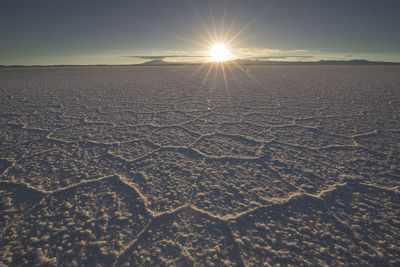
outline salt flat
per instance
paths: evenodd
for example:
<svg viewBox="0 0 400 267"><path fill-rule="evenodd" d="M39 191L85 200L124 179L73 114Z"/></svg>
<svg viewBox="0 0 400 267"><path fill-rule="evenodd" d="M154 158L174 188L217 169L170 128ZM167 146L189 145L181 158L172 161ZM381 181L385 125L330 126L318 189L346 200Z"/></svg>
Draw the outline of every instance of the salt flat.
<svg viewBox="0 0 400 267"><path fill-rule="evenodd" d="M229 66L207 74L207 69L194 66L160 67L119 66L109 67L5 68L0 70L0 263L7 266L48 264L53 265L179 265L254 266L279 264L288 265L400 265L400 66Z"/></svg>

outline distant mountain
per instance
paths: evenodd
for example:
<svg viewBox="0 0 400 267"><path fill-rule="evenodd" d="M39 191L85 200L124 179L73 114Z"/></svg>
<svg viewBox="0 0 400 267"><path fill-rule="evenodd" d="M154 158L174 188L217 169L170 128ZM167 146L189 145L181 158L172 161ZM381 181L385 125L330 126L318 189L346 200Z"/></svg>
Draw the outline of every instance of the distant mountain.
<svg viewBox="0 0 400 267"><path fill-rule="evenodd" d="M140 64L134 64L137 66L169 66L182 65L186 63L169 62L166 62L162 60L158 59L156 59Z"/></svg>
<svg viewBox="0 0 400 267"><path fill-rule="evenodd" d="M346 60L331 60L309 61L271 61L240 59L234 61L238 64L249 65L400 65L400 63L398 62L388 62L370 61L362 59Z"/></svg>
<svg viewBox="0 0 400 267"><path fill-rule="evenodd" d="M240 65L400 65L400 62L384 62L370 61L362 59L346 60L331 60L309 61L273 61L265 60L243 59L237 59L231 60L224 62L224 64L228 64L232 63ZM192 64L190 65L199 64L203 63L186 63L166 62L162 60L156 59L140 64L136 64L136 66L168 66L183 65ZM215 64L212 62L206 62L205 64Z"/></svg>
<svg viewBox="0 0 400 267"><path fill-rule="evenodd" d="M347 60L349 61L343 60L322 60L318 61L318 64L340 64L359 65L399 65L400 63L396 62L388 62L370 61L362 59L355 59L353 60Z"/></svg>

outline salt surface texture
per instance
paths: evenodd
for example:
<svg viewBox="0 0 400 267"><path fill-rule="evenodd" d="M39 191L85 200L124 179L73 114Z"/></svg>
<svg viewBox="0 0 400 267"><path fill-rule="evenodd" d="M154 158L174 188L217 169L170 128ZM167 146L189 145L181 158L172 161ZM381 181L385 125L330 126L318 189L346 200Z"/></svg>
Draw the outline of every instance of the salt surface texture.
<svg viewBox="0 0 400 267"><path fill-rule="evenodd" d="M283 264L288 265L400 265L400 68L396 66L249 66L225 70L226 80L222 72L207 74L207 68L197 71L199 66L183 67L120 67L10 68L0 70L0 265L95 265L243 265Z"/></svg>

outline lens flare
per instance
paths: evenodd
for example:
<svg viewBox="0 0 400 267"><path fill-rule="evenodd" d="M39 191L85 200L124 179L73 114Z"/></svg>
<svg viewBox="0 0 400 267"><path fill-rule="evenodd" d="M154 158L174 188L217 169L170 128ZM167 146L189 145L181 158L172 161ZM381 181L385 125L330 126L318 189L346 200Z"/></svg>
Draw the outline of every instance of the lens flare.
<svg viewBox="0 0 400 267"><path fill-rule="evenodd" d="M212 45L209 51L210 61L215 62L222 62L231 59L232 56L230 52L228 47L223 43L217 43L213 45Z"/></svg>

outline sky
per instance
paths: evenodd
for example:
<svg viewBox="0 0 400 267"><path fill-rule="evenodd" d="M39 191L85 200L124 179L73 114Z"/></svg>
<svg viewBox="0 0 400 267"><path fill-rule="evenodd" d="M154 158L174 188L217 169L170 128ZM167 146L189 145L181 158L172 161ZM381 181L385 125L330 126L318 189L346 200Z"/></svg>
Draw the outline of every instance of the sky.
<svg viewBox="0 0 400 267"><path fill-rule="evenodd" d="M378 0L249 0L245 1L233 0L196 1L186 0L107 1L99 0L0 0L0 65L100 64L134 64L156 59L168 61L205 61L210 46L215 41L222 41L228 44L231 54L236 58L246 58L270 60L290 60L313 61L323 59L362 59L400 62L400 1Z"/></svg>

